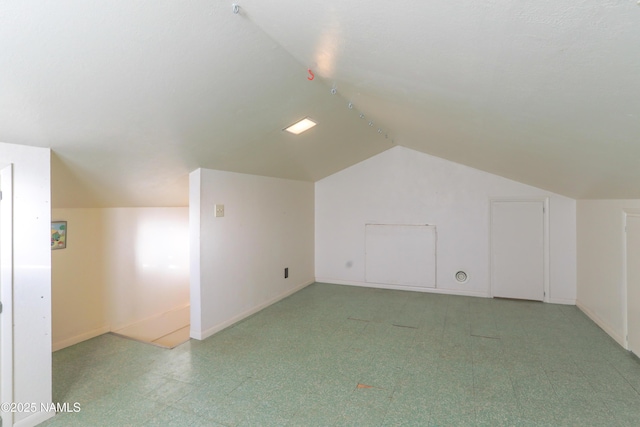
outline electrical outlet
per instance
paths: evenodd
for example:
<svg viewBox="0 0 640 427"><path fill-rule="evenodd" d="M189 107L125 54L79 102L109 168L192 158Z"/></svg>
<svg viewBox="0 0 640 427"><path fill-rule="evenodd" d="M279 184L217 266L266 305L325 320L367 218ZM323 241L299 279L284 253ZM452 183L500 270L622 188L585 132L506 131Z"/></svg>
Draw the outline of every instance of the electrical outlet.
<svg viewBox="0 0 640 427"><path fill-rule="evenodd" d="M222 204L216 204L215 207L215 217L224 217L224 205Z"/></svg>

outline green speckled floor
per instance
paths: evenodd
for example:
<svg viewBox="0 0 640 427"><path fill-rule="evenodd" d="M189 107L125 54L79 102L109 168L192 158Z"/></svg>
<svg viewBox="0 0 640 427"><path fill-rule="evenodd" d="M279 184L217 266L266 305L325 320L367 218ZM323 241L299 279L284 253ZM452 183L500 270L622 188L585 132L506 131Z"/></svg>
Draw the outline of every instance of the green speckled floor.
<svg viewBox="0 0 640 427"><path fill-rule="evenodd" d="M568 306L315 284L203 342L193 340L170 351L107 334L54 353L54 402L81 402L82 412L57 414L46 426L401 426L640 426L640 362L617 344L573 306Z"/></svg>

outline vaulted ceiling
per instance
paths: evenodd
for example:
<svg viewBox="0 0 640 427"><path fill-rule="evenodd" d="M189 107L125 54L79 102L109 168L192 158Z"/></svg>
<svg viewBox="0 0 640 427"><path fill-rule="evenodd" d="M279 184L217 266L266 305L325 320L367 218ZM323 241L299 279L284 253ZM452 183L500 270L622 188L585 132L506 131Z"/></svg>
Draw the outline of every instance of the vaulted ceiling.
<svg viewBox="0 0 640 427"><path fill-rule="evenodd" d="M188 202L188 172L200 167L315 181L398 144L574 198L640 198L640 6L632 0L417 1L351 0L272 1L240 0L236 14L231 3L216 0L172 1L33 1L5 0L0 3L0 141L52 148L53 207L152 206L185 206ZM281 129L307 115L319 123L317 127L296 137Z"/></svg>

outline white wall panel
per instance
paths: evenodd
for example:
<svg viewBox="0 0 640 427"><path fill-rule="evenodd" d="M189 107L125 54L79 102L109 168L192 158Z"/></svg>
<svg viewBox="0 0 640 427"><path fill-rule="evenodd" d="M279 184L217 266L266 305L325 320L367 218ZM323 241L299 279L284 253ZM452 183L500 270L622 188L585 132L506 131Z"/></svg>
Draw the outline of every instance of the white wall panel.
<svg viewBox="0 0 640 427"><path fill-rule="evenodd" d="M437 289L444 292L489 296L489 199L503 197L548 197L550 210L550 302L574 304L576 288L575 204L574 200L461 165L398 146L317 182L316 187L316 278L320 281L366 285L365 268L365 224L431 224L436 226L438 233L437 260ZM453 276L459 269L469 273L469 280L465 283L458 283Z"/></svg>
<svg viewBox="0 0 640 427"><path fill-rule="evenodd" d="M103 238L103 209L53 209L51 219L67 221L68 235L67 248L52 251L52 339L54 351L101 334L109 330L108 301L106 290L106 283L103 272L105 265L105 246L110 243Z"/></svg>
<svg viewBox="0 0 640 427"><path fill-rule="evenodd" d="M188 207L171 207L169 208L115 208L105 209L103 222L105 245L105 266L104 273L110 320L112 330L118 329L150 317L187 305L189 301L189 236Z"/></svg>
<svg viewBox="0 0 640 427"><path fill-rule="evenodd" d="M436 284L436 227L424 225L366 224L365 238L366 268L366 282L380 284L393 284L426 288L434 288Z"/></svg>
<svg viewBox="0 0 640 427"><path fill-rule="evenodd" d="M624 261L625 255L624 230L624 209L640 210L640 200L580 200L577 204L577 247L578 259L577 270L578 284L577 305L615 339L621 345L625 346L625 292Z"/></svg>
<svg viewBox="0 0 640 427"><path fill-rule="evenodd" d="M51 361L51 260L50 237L51 208L50 199L50 150L48 149L0 143L0 163L5 164L13 163L13 250L14 272L13 312L14 332L14 393L13 397L15 402L51 402L52 394ZM55 414L43 413L23 413L15 413L13 421L34 425Z"/></svg>
<svg viewBox="0 0 640 427"><path fill-rule="evenodd" d="M314 183L203 169L190 173L190 223L192 276L191 281L192 307L191 337L202 339L314 281ZM225 204L224 217L214 217L215 204ZM285 280L283 272L285 267L289 267L289 278Z"/></svg>

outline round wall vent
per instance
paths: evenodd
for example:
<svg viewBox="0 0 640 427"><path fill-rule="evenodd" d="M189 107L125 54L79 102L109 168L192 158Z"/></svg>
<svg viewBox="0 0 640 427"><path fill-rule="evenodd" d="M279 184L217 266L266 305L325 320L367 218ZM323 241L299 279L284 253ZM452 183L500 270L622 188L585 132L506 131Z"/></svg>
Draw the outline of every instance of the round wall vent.
<svg viewBox="0 0 640 427"><path fill-rule="evenodd" d="M462 283L466 283L468 280L468 276L466 272L461 270L455 273L455 278L457 282Z"/></svg>

